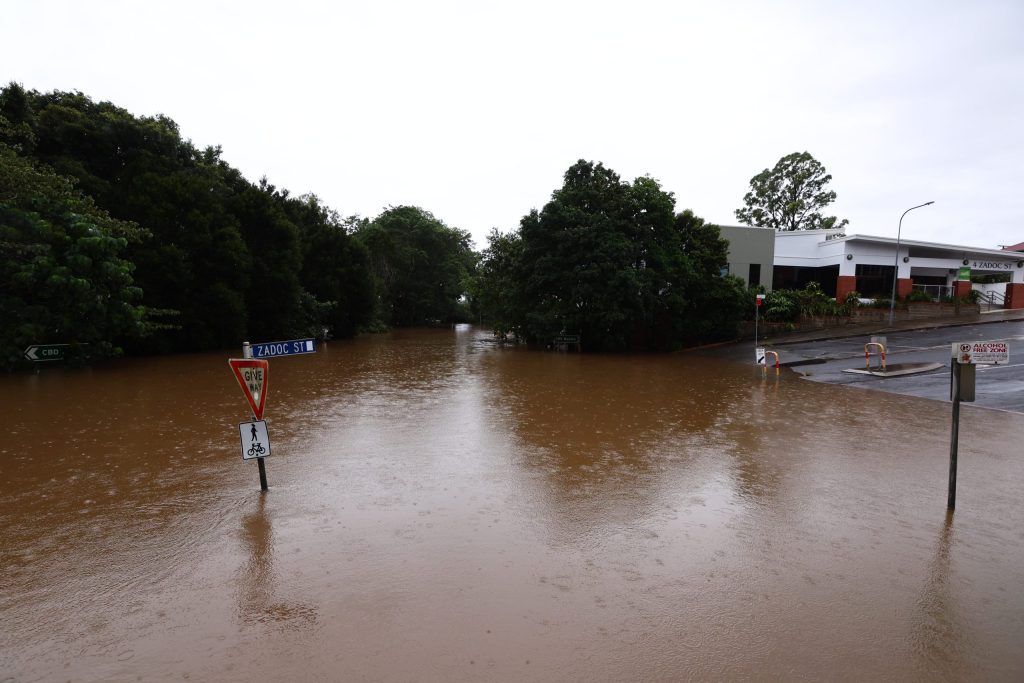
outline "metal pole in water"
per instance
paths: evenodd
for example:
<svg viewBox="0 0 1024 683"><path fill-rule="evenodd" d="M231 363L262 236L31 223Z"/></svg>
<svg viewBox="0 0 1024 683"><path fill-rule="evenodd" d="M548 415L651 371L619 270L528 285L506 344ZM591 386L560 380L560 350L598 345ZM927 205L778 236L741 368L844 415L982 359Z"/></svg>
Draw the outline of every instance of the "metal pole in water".
<svg viewBox="0 0 1024 683"><path fill-rule="evenodd" d="M755 353L758 346L758 333L759 313L760 303L755 297Z"/></svg>
<svg viewBox="0 0 1024 683"><path fill-rule="evenodd" d="M269 488L267 478L264 458L258 456L257 460L261 489L263 491L268 491ZM247 341L243 343L243 358L248 359L253 359L251 344ZM252 421L256 421L255 415L252 416Z"/></svg>
<svg viewBox="0 0 1024 683"><path fill-rule="evenodd" d="M265 458L259 456L257 459L260 480L261 490L265 492L268 491L269 488L267 480L266 470L264 462Z"/></svg>
<svg viewBox="0 0 1024 683"><path fill-rule="evenodd" d="M949 481L947 504L947 508L951 513L955 508L957 467L958 437L958 431L961 396L961 366L954 359L952 363L953 388L952 426L950 452Z"/></svg>

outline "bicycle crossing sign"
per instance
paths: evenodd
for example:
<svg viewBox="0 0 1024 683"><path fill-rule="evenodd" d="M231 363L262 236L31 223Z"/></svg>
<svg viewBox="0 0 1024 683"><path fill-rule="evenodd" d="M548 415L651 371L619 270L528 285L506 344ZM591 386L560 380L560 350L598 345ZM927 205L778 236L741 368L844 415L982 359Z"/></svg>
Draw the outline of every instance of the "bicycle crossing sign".
<svg viewBox="0 0 1024 683"><path fill-rule="evenodd" d="M268 386L269 361L257 359L229 359L229 364L251 408L253 414L257 420L262 420Z"/></svg>
<svg viewBox="0 0 1024 683"><path fill-rule="evenodd" d="M272 455L266 422L261 420L239 423L242 460L266 457Z"/></svg>

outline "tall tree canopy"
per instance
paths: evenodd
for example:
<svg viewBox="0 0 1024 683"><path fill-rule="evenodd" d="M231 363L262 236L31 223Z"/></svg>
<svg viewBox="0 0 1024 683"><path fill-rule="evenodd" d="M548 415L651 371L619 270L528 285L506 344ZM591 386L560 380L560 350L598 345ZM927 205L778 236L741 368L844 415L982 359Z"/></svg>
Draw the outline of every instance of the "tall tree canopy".
<svg viewBox="0 0 1024 683"><path fill-rule="evenodd" d="M0 366L18 366L24 348L34 343L62 343L88 346L93 357L119 354L119 342L143 333L143 309L138 304L142 293L133 280L134 265L123 257L129 241L139 241L144 233L134 224L116 220L79 193L68 180L17 155L13 148L0 142L0 321Z"/></svg>
<svg viewBox="0 0 1024 683"><path fill-rule="evenodd" d="M523 314L519 307L522 299L517 270L520 262L523 242L518 232L502 233L494 228L488 237L488 245L482 253L475 273L471 280L470 293L474 318L488 321L498 335L503 338L516 330L517 321L522 320Z"/></svg>
<svg viewBox="0 0 1024 683"><path fill-rule="evenodd" d="M841 228L848 224L846 218L839 222L835 216L823 217L821 211L836 200L836 193L825 188L833 177L808 152L790 154L780 159L772 169L765 169L750 180L750 190L744 197L744 208L735 210L735 215L741 223L784 231Z"/></svg>
<svg viewBox="0 0 1024 683"><path fill-rule="evenodd" d="M43 94L12 84L0 91L0 141L19 156L74 180L78 188L113 218L142 227L119 254L134 266L134 285L140 288L146 310L170 314L161 333L135 343L138 351L194 350L237 346L242 340L328 334L348 336L369 319L372 304L367 254L338 218L308 198L294 198L264 181L254 185L223 160L217 146L201 150L181 138L176 124L166 116L138 117L108 102L96 103L81 93L54 92Z"/></svg>
<svg viewBox="0 0 1024 683"><path fill-rule="evenodd" d="M726 263L727 243L719 237L718 230L688 211L675 215L675 198L651 178L639 178L629 184L602 164L581 160L566 171L564 183L541 212L533 211L522 219L518 236L504 236L494 232L481 263L476 290L484 294L489 314L532 343L546 343L559 333L581 334L584 347L592 350L667 349L696 341L733 337L744 297L741 282L720 274ZM504 299L495 296L498 291L507 293Z"/></svg>
<svg viewBox="0 0 1024 683"><path fill-rule="evenodd" d="M360 326L371 319L373 311L373 290L368 251L354 236L355 231L365 222L356 215L342 219L337 212L325 207L315 195L305 195L295 199L288 199L284 204L285 213L299 228L302 247L300 281L303 288L323 310L312 315L312 319L321 321L338 337L354 336Z"/></svg>
<svg viewBox="0 0 1024 683"><path fill-rule="evenodd" d="M476 259L469 233L446 225L429 212L417 207L400 206L389 208L374 220L359 226L356 235L369 251L378 297L378 315L384 324L404 327L455 321L464 317L460 302L469 289L469 278L475 266Z"/></svg>

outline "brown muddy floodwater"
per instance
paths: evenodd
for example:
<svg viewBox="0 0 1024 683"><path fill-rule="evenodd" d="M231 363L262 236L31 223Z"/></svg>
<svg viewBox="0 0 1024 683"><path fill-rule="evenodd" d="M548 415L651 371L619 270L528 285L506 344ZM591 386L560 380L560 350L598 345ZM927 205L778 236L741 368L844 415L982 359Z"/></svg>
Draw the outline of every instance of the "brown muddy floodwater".
<svg viewBox="0 0 1024 683"><path fill-rule="evenodd" d="M584 356L497 348L481 330L461 329L402 332L325 345L314 355L272 360L266 417L274 453L266 462L271 491L260 494L256 464L240 459L237 426L248 414L224 353L122 361L83 371L47 367L38 375L0 377L0 531L0 681L353 681L1024 680L1024 415L963 407L957 512L948 520L945 510L951 410L948 404L760 374L755 367L695 356Z"/></svg>

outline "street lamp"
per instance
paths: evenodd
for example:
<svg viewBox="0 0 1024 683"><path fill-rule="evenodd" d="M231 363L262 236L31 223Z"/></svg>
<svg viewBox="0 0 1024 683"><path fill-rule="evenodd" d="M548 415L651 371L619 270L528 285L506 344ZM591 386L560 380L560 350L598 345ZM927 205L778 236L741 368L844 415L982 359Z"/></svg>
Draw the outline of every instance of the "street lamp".
<svg viewBox="0 0 1024 683"><path fill-rule="evenodd" d="M908 209L902 214L899 222L896 247L894 259L894 268L892 288L890 303L890 307L888 324L892 326L894 319L894 306L898 273L899 254L901 227L903 218L909 211L933 204L935 201L930 201L923 204L912 207Z"/></svg>

